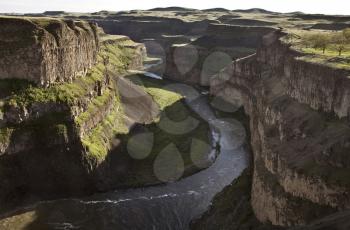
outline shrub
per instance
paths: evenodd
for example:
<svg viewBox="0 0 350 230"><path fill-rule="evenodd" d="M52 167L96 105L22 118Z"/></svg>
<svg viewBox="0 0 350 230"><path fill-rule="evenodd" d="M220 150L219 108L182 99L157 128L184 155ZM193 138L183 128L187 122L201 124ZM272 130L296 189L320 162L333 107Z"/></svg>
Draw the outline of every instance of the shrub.
<svg viewBox="0 0 350 230"><path fill-rule="evenodd" d="M344 33L337 33L332 36L332 42L335 48L338 52L338 55L341 56L342 52L343 51L344 51L346 43L346 36L345 38Z"/></svg>
<svg viewBox="0 0 350 230"><path fill-rule="evenodd" d="M345 38L347 43L350 43L350 28L345 29L343 31L343 35Z"/></svg>

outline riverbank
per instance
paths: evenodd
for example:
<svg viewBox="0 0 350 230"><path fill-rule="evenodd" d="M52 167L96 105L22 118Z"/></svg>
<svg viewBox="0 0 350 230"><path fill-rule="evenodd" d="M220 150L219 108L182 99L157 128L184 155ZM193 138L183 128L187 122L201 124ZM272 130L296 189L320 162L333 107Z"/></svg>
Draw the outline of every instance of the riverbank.
<svg viewBox="0 0 350 230"><path fill-rule="evenodd" d="M214 162L209 157L213 151L218 151L217 143L214 142L212 131L208 123L192 110L185 100L184 95L164 88L172 82L154 79L141 75L132 75L125 78L144 89L145 92L151 96L160 109L160 114L154 123L145 125L139 124L133 127L129 133L125 135L118 135L117 137L121 142L117 149L113 150L115 157L110 159L114 162L115 167L126 168L116 183L118 188L134 188L155 185L163 183L172 182L191 175L210 166Z"/></svg>
<svg viewBox="0 0 350 230"><path fill-rule="evenodd" d="M211 166L183 179L157 186L129 189L120 189L112 192L96 194L92 196L83 198L58 200L47 202L41 202L20 212L15 215L0 221L0 226L5 230L22 229L18 226L26 226L27 230L67 228L80 228L89 230L117 228L122 229L189 229L189 224L192 219L199 216L207 210L214 196L241 174L247 165L246 153L244 148L240 144L242 140L242 135L235 135L243 129L239 123L216 119L214 112L210 106L207 97L202 96L194 101L190 105L200 116L210 120L212 125L216 125L220 133L220 153L215 161Z"/></svg>
<svg viewBox="0 0 350 230"><path fill-rule="evenodd" d="M191 222L191 230L214 230L221 229L244 230L276 230L283 229L267 224L263 224L257 220L250 203L251 202L251 198L250 194L252 185L253 173L252 149L250 143L250 137L249 118L246 114L243 107L234 106L220 98L212 97L210 99L212 105L222 108L216 110L216 116L221 119L235 119L242 123L246 131L246 139L244 147L249 155L250 160L249 167L245 169L239 177L233 180L231 184L227 186L219 193L215 196L209 209L200 217ZM230 111L226 108L237 108Z"/></svg>

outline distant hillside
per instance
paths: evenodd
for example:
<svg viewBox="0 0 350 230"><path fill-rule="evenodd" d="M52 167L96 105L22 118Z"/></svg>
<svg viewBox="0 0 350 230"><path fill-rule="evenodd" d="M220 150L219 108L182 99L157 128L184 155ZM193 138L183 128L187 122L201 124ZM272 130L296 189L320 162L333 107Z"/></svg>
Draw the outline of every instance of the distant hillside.
<svg viewBox="0 0 350 230"><path fill-rule="evenodd" d="M149 11L193 11L197 9L186 8L182 7L165 7L163 8L159 7L157 8L149 9Z"/></svg>
<svg viewBox="0 0 350 230"><path fill-rule="evenodd" d="M46 11L42 14L53 16L63 14L65 14L65 11Z"/></svg>
<svg viewBox="0 0 350 230"><path fill-rule="evenodd" d="M245 9L245 10L243 9L233 10L233 12L250 13L264 13L268 14L275 13L275 12L262 9L258 8L252 8L250 9Z"/></svg>
<svg viewBox="0 0 350 230"><path fill-rule="evenodd" d="M297 14L292 17L299 18L305 20L317 20L321 19L326 20L335 21L339 22L350 21L350 16L338 15L333 15L315 14Z"/></svg>
<svg viewBox="0 0 350 230"><path fill-rule="evenodd" d="M211 8L209 9L205 9L201 11L208 12L230 12L230 10L223 8Z"/></svg>

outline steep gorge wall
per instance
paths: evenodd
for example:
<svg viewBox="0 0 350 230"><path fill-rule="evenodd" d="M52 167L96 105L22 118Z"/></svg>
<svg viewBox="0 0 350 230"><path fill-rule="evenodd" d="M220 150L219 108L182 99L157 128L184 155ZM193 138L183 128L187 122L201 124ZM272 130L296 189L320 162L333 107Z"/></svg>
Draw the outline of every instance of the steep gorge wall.
<svg viewBox="0 0 350 230"><path fill-rule="evenodd" d="M289 226L306 224L312 220L336 211L349 208L350 204L350 184L348 178L349 165L350 129L347 120L349 108L347 87L349 83L349 72L300 60L298 52L291 50L278 39L283 35L279 31L265 35L262 44L259 48L257 54L238 60L211 80L211 93L224 98L230 101L242 103L251 120L250 126L254 159L254 169L251 204L258 219L263 222L270 222L275 225Z"/></svg>
<svg viewBox="0 0 350 230"><path fill-rule="evenodd" d="M272 28L264 27L247 27L213 24L210 23L206 31L201 37L190 43L182 45L176 45L169 47L166 51L166 66L164 74L167 78L181 81L192 84L199 84L203 86L209 86L210 78L228 65L234 60L255 53L257 46L260 42L262 36L272 31Z"/></svg>
<svg viewBox="0 0 350 230"><path fill-rule="evenodd" d="M0 79L22 79L29 80L41 85L47 86L55 82L62 82L71 81L78 76L82 76L86 74L87 70L93 66L96 62L99 45L99 38L97 32L97 28L96 24L79 21L65 21L48 18L26 18L2 17L0 20L0 48L1 52L0 65Z"/></svg>
<svg viewBox="0 0 350 230"><path fill-rule="evenodd" d="M89 18L90 21L95 22L104 29L106 33L113 34L123 34L138 42L142 42L145 44L150 55L155 55L164 57L166 52L171 45L182 43L190 43L192 38L200 36L205 33L211 21L208 20L189 22L178 19L159 17L130 17L120 16L120 17L101 19L93 18Z"/></svg>
<svg viewBox="0 0 350 230"><path fill-rule="evenodd" d="M105 32L109 34L122 34L128 36L132 39L136 41L141 41L142 39L156 37L160 36L160 34L171 34L175 35L188 33L192 28L190 24L178 19L154 18L149 19L147 18L133 17L135 18L128 18L104 19L91 19L104 29Z"/></svg>
<svg viewBox="0 0 350 230"><path fill-rule="evenodd" d="M258 50L258 61L272 67L279 75L283 75L288 95L302 103L308 104L312 109L319 110L329 113L333 113L340 118L349 116L350 98L350 90L349 85L350 81L349 77L350 75L348 70L338 69L315 63L307 62L302 59L303 54L293 50L289 49L288 45L282 42L276 42L273 33L265 38L264 43L264 47Z"/></svg>
<svg viewBox="0 0 350 230"><path fill-rule="evenodd" d="M116 186L112 178L108 179L107 175L113 167L104 167L108 155L118 142L114 135L120 132L127 132L130 127L137 123L151 122L157 114L151 106L140 108L146 116L131 120L126 112L130 106L138 108L136 103L154 104L152 98L145 94L135 99L133 103L123 103L123 95L120 94L119 79L130 68L134 69L141 68L145 53L145 47L141 44L135 43L126 37L103 36L103 41L99 42L95 59L96 63L86 70L86 74L72 79L60 79L66 81L45 87L19 81L15 76L0 80L0 89L8 89L8 94L1 92L0 121L0 178L2 182L0 186L0 212L17 205L23 205L25 201L34 201L64 196L81 195ZM62 49L60 58L65 59L55 63L56 68L62 68L61 63L69 64L71 60L71 49ZM130 93L143 90L139 86L129 87L124 84L123 89ZM14 24L10 22L9 28L15 28L16 23L28 25L26 20L20 19ZM31 71L21 79L35 81ZM67 31L61 34L63 40L72 39ZM42 74L43 79L49 79L51 73ZM40 47L32 47L33 51L41 53ZM33 71L37 68L40 73L41 66L32 66ZM30 24L32 29L36 32L37 27ZM104 180L103 188L99 184ZM93 49L86 52L95 52Z"/></svg>

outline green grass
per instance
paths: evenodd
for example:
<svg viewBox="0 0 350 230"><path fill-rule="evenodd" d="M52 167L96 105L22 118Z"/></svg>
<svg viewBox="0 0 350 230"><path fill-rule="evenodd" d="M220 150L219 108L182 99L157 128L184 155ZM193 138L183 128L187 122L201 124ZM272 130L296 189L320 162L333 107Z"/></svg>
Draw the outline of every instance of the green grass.
<svg viewBox="0 0 350 230"><path fill-rule="evenodd" d="M175 158L162 161L162 168L172 168L173 161L176 157L180 157L184 164L184 168L180 169L183 172L182 177L188 176L202 169L202 168L196 166L192 160L192 156L197 156L201 157L209 153L210 148L204 148L201 146L192 149L192 140L195 139L200 140L209 145L209 127L207 123L203 121L180 101L178 101L164 110L161 116L160 121L165 117L178 119L191 116L199 121L201 121L196 128L189 132L180 135L172 134L161 128L156 123L154 124L147 125L140 129L134 130L127 135L119 135L118 137L122 142L122 146L120 146L118 152L121 153L120 158L125 160L125 162L129 162L128 170L124 176L118 180L121 186L133 186L137 187L152 184L163 183L156 176L154 173L154 163L162 151L171 145L175 145L180 155L172 156ZM133 135L142 133L144 132L153 134L153 143L151 151L145 159L137 160L128 155L127 145L128 141ZM177 152L172 153L177 155Z"/></svg>
<svg viewBox="0 0 350 230"><path fill-rule="evenodd" d="M127 162L132 162L126 175L121 178L118 184L126 186L142 186L150 184L160 183L154 172L154 162L162 151L167 147L172 144L176 146L184 163L184 172L183 176L187 176L202 169L196 166L192 160L192 156L202 156L208 154L209 149L205 147L210 147L209 132L209 125L186 105L181 95L165 89L164 87L168 82L163 80L159 80L133 75L128 78L138 85L144 87L145 91L151 95L162 111L159 119L155 123L143 126L133 130L127 135L118 135L118 137L123 143L119 148L118 152L123 153L119 156ZM153 143L151 151L145 159L137 160L128 155L127 144L129 140L133 135L142 133L144 132L153 134ZM181 134L175 134L168 129L161 126L161 123L168 120L175 122L182 122L189 119L189 121L185 127L194 125L194 129L188 131ZM203 146L195 145L192 150L192 139L199 140L209 145ZM165 162L161 163L164 168L170 167L173 162Z"/></svg>
<svg viewBox="0 0 350 230"><path fill-rule="evenodd" d="M4 144L9 142L10 140L11 135L13 131L13 129L9 128L0 128L0 144Z"/></svg>
<svg viewBox="0 0 350 230"><path fill-rule="evenodd" d="M315 30L307 31L294 29L289 31L292 36L295 36L289 40L285 37L281 37L281 41L292 45L292 48L306 54L306 56L300 57L297 59L309 62L316 63L329 66L335 68L350 69L350 44L345 44L345 47L340 56L339 53L334 44L331 40L326 48L324 54L322 49L316 48L311 47L311 44L307 45L308 41L304 41L307 36L316 35L320 34L323 35L328 35L330 36L336 33L335 32L313 31Z"/></svg>
<svg viewBox="0 0 350 230"><path fill-rule="evenodd" d="M107 89L102 95L95 98L90 102L86 111L78 115L75 119L75 123L79 125L81 125L83 124L94 116L101 111L102 108L109 102L107 101L113 99L113 91L112 93L110 89Z"/></svg>
<svg viewBox="0 0 350 230"><path fill-rule="evenodd" d="M114 104L113 109L106 118L102 121L94 128L87 134L83 138L82 136L82 141L83 145L87 148L89 155L90 159L94 159L98 161L104 160L106 156L111 147L110 141L115 135L128 133L128 128L125 124L125 115L122 106L120 102L119 96L114 97Z"/></svg>
<svg viewBox="0 0 350 230"><path fill-rule="evenodd" d="M125 115L120 101L119 95L112 95L114 88L107 90L104 94L96 98L89 104L88 109L77 117L75 121L78 126L90 119L97 113L99 112L100 108L104 106L111 97L113 97L114 103L113 109L108 116L86 135L82 137L82 143L87 149L90 158L99 161L103 160L106 156L111 147L111 140L115 135L120 134L127 133L128 129L124 123L124 119ZM126 48L121 45L109 44L105 44L102 48L98 60L98 64L92 71L90 75L92 79L90 83L94 85L96 81L101 81L106 68L100 64L103 62L103 58L108 57L109 64L107 66L109 74L113 76L121 74L126 71L134 53L133 49Z"/></svg>
<svg viewBox="0 0 350 230"><path fill-rule="evenodd" d="M179 135L176 135L169 133L155 125L149 127L150 131L154 133L156 143L152 152L153 156L157 156L162 149L171 143L174 143L182 154L185 163L185 167L192 164L188 151L193 137L208 143L208 133L209 131L208 126L205 121L204 121L188 107L183 100L183 96L175 92L166 89L165 86L170 82L154 79L140 75L136 76L129 76L130 79L137 84L142 85L147 93L148 93L159 106L162 113L160 117L160 122L165 119L168 119L175 122L180 122L185 120L190 117L194 118L199 124L197 128L190 132ZM189 121L188 126L192 126L189 124L193 121Z"/></svg>
<svg viewBox="0 0 350 230"><path fill-rule="evenodd" d="M133 51L132 49L122 47L108 44L102 47L98 57L98 63L96 66L89 70L88 74L84 77L79 77L71 83L68 82L55 85L48 88L44 88L36 87L31 84L23 84L24 86L17 80L0 81L0 88L8 88L8 94L15 92L4 102L12 106L27 106L36 102L43 103L53 102L60 103L65 103L71 105L75 104L81 99L88 95L90 91L94 88L97 81L102 81L104 78L105 67L102 63L103 57L108 57L109 63L106 70L112 75L117 75L125 72L132 59ZM7 86L12 85L12 88Z"/></svg>
<svg viewBox="0 0 350 230"><path fill-rule="evenodd" d="M208 124L204 121L196 114L189 109L182 101L178 101L165 109L160 118L160 122L165 119L169 119L175 122L180 122L190 117L195 119L198 123L193 120L194 124L199 124L192 131L177 135L178 134L173 134L164 129L160 128L157 126L152 126L148 129L155 135L155 144L151 155L155 156L168 145L172 143L176 146L181 153L185 164L185 168L192 165L193 163L190 155L192 139L197 139L209 144L209 139L208 137L209 133L209 129Z"/></svg>
<svg viewBox="0 0 350 230"><path fill-rule="evenodd" d="M142 86L147 93L152 96L153 100L158 104L161 111L162 111L167 107L182 99L184 97L183 96L177 93L170 91L165 88L166 84L163 83L167 81L161 81L140 75L131 75L133 76L128 76L128 80L129 79L134 83L140 86Z"/></svg>
<svg viewBox="0 0 350 230"><path fill-rule="evenodd" d="M159 106L161 110L163 110L167 107L173 104L178 101L182 98L182 96L173 92L162 89L152 88L154 87L150 87L146 89L146 92L151 95L153 99Z"/></svg>
<svg viewBox="0 0 350 230"><path fill-rule="evenodd" d="M39 118L31 120L23 124L5 127L0 129L0 144L7 145L11 142L15 141L22 136L26 136L26 140L29 140L36 145L37 148L42 148L40 147L46 146L50 143L57 143L57 141L62 140L68 143L72 129L72 125L69 121L69 112L51 112Z"/></svg>
<svg viewBox="0 0 350 230"><path fill-rule="evenodd" d="M348 45L346 49L343 51L341 56L339 56L339 54L337 50L333 48L329 48L325 50L325 54L321 49L309 48L302 48L302 51L306 53L312 54L316 54L328 57L349 57L350 55L350 45Z"/></svg>
<svg viewBox="0 0 350 230"><path fill-rule="evenodd" d="M345 59L339 58L341 59L331 60L333 59L326 56L320 55L307 55L305 56L297 57L298 60L302 60L308 62L320 64L328 66L335 68L344 69L350 70L350 59Z"/></svg>
<svg viewBox="0 0 350 230"><path fill-rule="evenodd" d="M40 26L41 27L46 28L55 24L62 24L63 22L63 21L58 19L46 17L25 17L25 19L27 19Z"/></svg>
<svg viewBox="0 0 350 230"><path fill-rule="evenodd" d="M105 81L105 73L108 73L111 78L117 77L125 72L133 57L134 53L133 49L125 47L118 43L116 44L106 44L102 46L98 58L98 63L94 67L90 69L85 77L78 77L72 82L68 82L53 85L47 88L36 87L33 83L16 80L4 80L0 81L0 90L4 89L0 94L3 100L5 113L8 106L21 107L27 107L35 103L52 103L65 104L71 107L86 103L86 97L91 97L90 92L94 90L97 83ZM110 99L114 105L113 109L108 116L82 138L83 144L88 151L88 156L92 159L99 160L104 159L110 147L110 140L114 135L124 133L128 131L124 123L124 115L118 95L112 95L115 89L114 84L113 78L102 95L94 98L87 106L87 110L76 117L74 125L79 126L93 117ZM68 133L67 126L64 122L69 118L65 117L62 121L62 119L46 122L46 118L42 118L36 119L28 124L21 124L19 128L30 125L33 129L39 129L44 128L45 124L50 126L54 125L54 131L67 137ZM8 136L5 129L1 131L2 140L8 141ZM105 67L102 60L107 57L109 63ZM56 119L54 114L50 114L51 117ZM43 19L42 23L49 23ZM41 121L42 124L36 123Z"/></svg>
<svg viewBox="0 0 350 230"><path fill-rule="evenodd" d="M0 98L5 98L18 93L24 90L30 86L33 85L31 82L25 80L17 79L3 79L1 80L0 81Z"/></svg>

